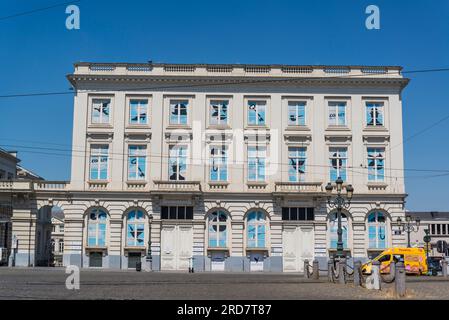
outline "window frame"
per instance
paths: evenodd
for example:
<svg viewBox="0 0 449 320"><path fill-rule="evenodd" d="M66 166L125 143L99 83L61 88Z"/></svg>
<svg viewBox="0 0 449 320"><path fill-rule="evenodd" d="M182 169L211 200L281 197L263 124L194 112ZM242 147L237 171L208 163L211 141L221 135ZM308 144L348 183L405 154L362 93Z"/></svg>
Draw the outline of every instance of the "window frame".
<svg viewBox="0 0 449 320"><path fill-rule="evenodd" d="M232 97L230 96L207 96L206 99L206 106L207 112L206 110L207 118L207 124L209 128L229 128L231 123L232 107ZM213 101L218 101L220 102L227 101L227 117L225 122L221 121L220 122L219 118L217 123L213 123L212 120L212 102L215 102ZM218 114L219 116L220 114L220 109Z"/></svg>
<svg viewBox="0 0 449 320"><path fill-rule="evenodd" d="M349 177L348 178L348 173L349 151L349 147L347 146L339 146L329 145L328 150L329 175L329 179L332 181L336 181L332 177L332 170L334 170L332 163L332 159L336 159L339 161L338 159L343 160L341 161L345 160L345 165L340 168L337 167L337 171L336 178L340 177L344 180L342 181L347 182ZM340 156L340 153L342 149L346 149L346 156L345 158ZM341 173L342 169L342 167L345 173L345 177L342 177ZM332 154L337 153L338 157L334 158L333 155L331 157L331 152ZM336 151L331 151L332 149Z"/></svg>
<svg viewBox="0 0 449 320"><path fill-rule="evenodd" d="M368 241L368 249L377 250L385 249L389 247L388 240L388 231L387 233L388 227L387 220L388 216L383 212L378 210L374 210L374 211L369 212L367 216L367 227L368 233L367 231ZM370 231L370 227L374 227L375 229L375 246L371 246L371 240L370 235L371 235ZM382 239L379 238L380 234L379 230L381 226L382 227L384 228L384 237L383 241L384 243L384 247L379 246L379 243ZM371 215L373 215L374 213L375 219L374 223L369 221ZM379 215L382 215L384 219L384 222L379 222Z"/></svg>
<svg viewBox="0 0 449 320"><path fill-rule="evenodd" d="M368 128L385 128L385 117L386 105L385 101L374 100L368 99L370 100L364 100L365 110L365 127ZM381 112L382 120L382 124L377 124L369 125L368 122L368 104L372 104L381 105ZM375 107L376 109L379 107Z"/></svg>
<svg viewBox="0 0 449 320"><path fill-rule="evenodd" d="M91 208L88 213L87 218L87 231L86 235L87 239L87 247L107 247L108 243L108 230L109 216L106 210L102 208ZM95 226L95 243L93 244L90 243L91 236L90 235L91 229L90 231L90 226ZM100 220L105 222L100 223L98 218L101 213L105 213L105 220ZM100 232L104 233L103 238L104 243L100 245ZM95 212L96 218L95 220L91 219L91 214ZM99 226L100 224L104 225L104 230L100 230ZM96 222L90 222L94 220Z"/></svg>
<svg viewBox="0 0 449 320"><path fill-rule="evenodd" d="M207 221L207 247L217 249L223 248L224 249L228 247L229 223L229 216L226 211L220 209L214 210L208 214ZM220 239L220 225L225 227L224 231L225 235L224 236L224 245L220 244L221 240ZM220 215L225 215L225 221L220 221ZM217 231L211 231L211 227L217 226ZM213 221L214 215L217 217L217 221ZM215 241L215 245L211 245L211 241ZM212 239L212 234L215 239Z"/></svg>
<svg viewBox="0 0 449 320"><path fill-rule="evenodd" d="M287 116L288 117L287 122L288 127L307 127L308 115L308 100L306 99L292 99L286 98ZM291 123L290 116L290 104L292 103L298 103L296 104L302 103L304 108L304 117L303 124L298 124L298 110L296 107L296 114L297 120L295 124Z"/></svg>
<svg viewBox="0 0 449 320"><path fill-rule="evenodd" d="M110 159L109 155L110 147L109 143L99 142L94 142L96 143L91 143L89 146L89 162L88 181L103 182L107 182L109 181L110 173ZM101 178L101 171L100 164L98 164L97 173L96 178L92 178L92 158L93 156L98 157L104 157L105 155L106 154L107 159L106 170L106 178ZM102 147L107 147L107 152L108 153L101 153L102 151L96 154L93 154L93 150L98 149L106 149Z"/></svg>
<svg viewBox="0 0 449 320"><path fill-rule="evenodd" d="M297 182L295 183L307 181L306 180L307 170L307 147L305 146L299 146L289 145L287 148L288 167L287 171L288 179L289 182ZM290 162L290 159L302 159L304 160L304 173L299 173L297 169L295 172L295 180L291 180L290 170L292 165ZM298 149L296 152L296 156L291 158L290 154L291 150L289 149ZM299 149L303 149L304 156L302 157L298 156L298 150L301 150Z"/></svg>
<svg viewBox="0 0 449 320"><path fill-rule="evenodd" d="M147 181L148 173L148 144L130 143L127 146L128 153L127 154L127 181ZM137 159L136 168L136 175L135 177L130 177L130 161L133 156ZM137 176L139 164L139 159L140 159L143 158L144 168L144 177L138 178ZM132 147L136 147L140 148L141 146L142 150L139 151L141 151L143 155L131 155L130 150Z"/></svg>
<svg viewBox="0 0 449 320"><path fill-rule="evenodd" d="M190 125L191 112L193 101L194 100L190 97L180 96L170 96L166 97L168 108L167 107L168 113L168 127L189 127ZM184 123L179 123L181 118L181 113L180 108L177 116L178 122L176 123L172 123L172 118L171 111L172 101L176 101L179 103L185 101L187 102L186 111L186 122Z"/></svg>
<svg viewBox="0 0 449 320"><path fill-rule="evenodd" d="M125 247L134 247L145 248L146 244L146 216L143 210L138 208L134 208L127 212L125 217L126 221L125 238ZM138 244L138 226L141 226L143 231L143 241L141 245ZM133 243L130 244L130 238L128 234L130 225L134 225L134 231L132 231L132 235ZM130 220L130 216L131 212L135 214L134 220ZM139 219L139 212L142 215Z"/></svg>
<svg viewBox="0 0 449 320"><path fill-rule="evenodd" d="M383 146L367 146L366 149L366 156L367 166L366 164L367 172L367 179L368 183L385 183L386 181L386 175L385 177L386 171L386 147L382 145ZM379 174L378 171L378 161L380 158L383 162L383 172L382 179L378 179ZM371 158L374 162L374 179L370 179L370 176L372 176L370 168L370 160ZM370 149L376 150L371 153L375 153L375 157L370 158L369 153L370 155ZM382 150L381 153L383 154L382 157L377 157L378 150Z"/></svg>
<svg viewBox="0 0 449 320"><path fill-rule="evenodd" d="M328 235L329 239L328 244L330 250L337 250L338 234L337 235L338 228L338 222L337 211L334 210L329 213L328 218ZM341 212L342 216L342 227L343 231L342 235L343 243L343 250L350 250L351 245L350 242L350 236L351 228L350 217L348 213L343 211ZM346 238L345 236L344 227L346 224ZM335 219L333 220L330 218L335 214ZM335 239L335 246L331 245ZM343 221L344 216L346 219L346 221ZM335 225L331 225L332 221ZM334 233L332 230L335 228Z"/></svg>
<svg viewBox="0 0 449 320"><path fill-rule="evenodd" d="M246 226L245 235L245 245L246 249L264 249L269 247L268 243L269 239L269 220L268 215L265 211L261 210L255 210L255 209L248 212L245 217L245 228ZM264 234L263 242L264 240L263 246L259 246L259 226L263 226L263 236ZM249 238L250 229L250 225L254 225L255 239ZM249 218L252 213L256 213L256 221L250 223ZM262 214L264 220L258 220L258 213ZM248 241L254 241L256 246L250 246Z"/></svg>
<svg viewBox="0 0 449 320"><path fill-rule="evenodd" d="M228 157L229 148L227 145L223 144L214 144L209 146L209 162L208 160L209 168L208 173L209 173L208 177L210 182L228 182L229 180L229 168L228 161L229 155ZM214 159L218 159L217 158L221 161L223 159L225 159L224 164L223 163L219 163L218 168L217 178L216 180L212 179L212 171L214 160ZM220 153L223 149L225 151L225 155L224 156L220 156L212 155L211 153L214 148L219 150ZM221 175L223 171L223 167L226 175L226 176L225 180L221 179Z"/></svg>
<svg viewBox="0 0 449 320"><path fill-rule="evenodd" d="M268 147L265 145L247 145L247 149L246 147L247 153L247 163L246 161L247 173L246 178L248 183L266 182L267 180L267 160L268 156L267 155ZM256 157L251 157L256 159L256 170L255 168L256 178L254 179L250 179L250 162L251 164L250 158L250 149L252 148L256 148L255 153L256 151ZM261 157L258 153L264 153L263 162L263 179L260 179L259 174L259 166ZM259 150L259 148L265 149L263 151Z"/></svg>
<svg viewBox="0 0 449 320"><path fill-rule="evenodd" d="M265 128L269 127L269 111L271 107L271 101L270 97L266 96L247 96L245 97L244 98L244 107L245 123L245 127L248 128ZM249 121L249 103L251 102L264 102L265 104L265 115L264 124L260 124L258 118L256 118L256 124L251 124Z"/></svg>
<svg viewBox="0 0 449 320"><path fill-rule="evenodd" d="M188 176L189 152L189 145L187 144L177 144L173 143L168 145L168 164L167 162L168 168L168 180L171 181L187 181L189 180ZM177 179L171 179L170 170L170 165L172 158L172 148L180 148L185 150L185 162L184 164L185 168L184 175L184 179L179 179L179 176L181 176L179 168L180 168L179 159L179 151L177 151L176 156L177 169L176 172Z"/></svg>
<svg viewBox="0 0 449 320"><path fill-rule="evenodd" d="M331 98L333 99L326 99L326 103L327 113L326 111L327 124L328 128L332 129L333 128L348 128L349 126L349 100L345 99L338 99ZM344 109L344 124L338 124L338 119L339 119L337 106L340 107L340 104L344 104L345 108ZM332 104L335 104L336 111L335 124L331 124L330 117Z"/></svg>
<svg viewBox="0 0 449 320"><path fill-rule="evenodd" d="M126 127L129 128L151 128L152 116L152 95L127 95L126 98ZM141 101L142 101L146 100L147 104L146 113L146 123L131 123L131 102L136 100Z"/></svg>
<svg viewBox="0 0 449 320"><path fill-rule="evenodd" d="M89 95L88 102L88 106L89 126L96 127L111 127L113 123L114 98L114 95ZM109 102L109 111L108 122L94 122L93 119L94 111L93 113L94 105L94 101L97 100L108 100ZM102 112L100 112L100 118L102 118Z"/></svg>

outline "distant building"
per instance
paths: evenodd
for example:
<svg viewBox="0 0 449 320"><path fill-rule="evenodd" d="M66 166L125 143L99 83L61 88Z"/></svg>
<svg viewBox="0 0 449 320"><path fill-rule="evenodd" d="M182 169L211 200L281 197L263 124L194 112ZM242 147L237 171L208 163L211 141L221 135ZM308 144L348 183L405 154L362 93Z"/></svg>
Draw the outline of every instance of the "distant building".
<svg viewBox="0 0 449 320"><path fill-rule="evenodd" d="M52 228L51 235L51 251L52 265L57 266L62 266L63 259L64 245L64 220L63 215L61 210L56 212L52 212L51 224Z"/></svg>
<svg viewBox="0 0 449 320"><path fill-rule="evenodd" d="M13 244L12 231L12 210L14 198L14 194L18 194L13 192L16 188L21 190L23 185L28 186L29 184L25 181L31 181L43 180L43 178L19 165L20 160L17 156L17 152L13 151L7 151L1 148L0 149L0 188L7 191L0 193L0 265L7 265ZM16 185L15 185L13 181L23 181Z"/></svg>
<svg viewBox="0 0 449 320"><path fill-rule="evenodd" d="M418 217L421 219L420 226L417 232L411 232L410 236L411 242L412 247L424 247L425 245L423 239L425 235L425 229L429 229L429 234L431 237L431 241L432 251L430 252L430 256L443 256L443 253L438 253L436 246L438 240L445 240L449 245L449 212L439 212L435 211L423 212L416 212L408 211L405 216L409 216L415 219ZM448 255L447 251L445 255Z"/></svg>

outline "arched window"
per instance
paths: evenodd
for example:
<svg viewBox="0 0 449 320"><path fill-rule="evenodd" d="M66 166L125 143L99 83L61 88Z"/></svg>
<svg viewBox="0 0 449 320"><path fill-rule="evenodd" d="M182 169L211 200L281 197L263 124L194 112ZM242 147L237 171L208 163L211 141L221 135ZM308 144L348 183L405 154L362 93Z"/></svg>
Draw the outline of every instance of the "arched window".
<svg viewBox="0 0 449 320"><path fill-rule="evenodd" d="M226 247L227 233L227 217L225 212L221 211L216 211L211 214L209 218L209 247Z"/></svg>
<svg viewBox="0 0 449 320"><path fill-rule="evenodd" d="M127 228L126 226L127 234L127 246L133 246L131 247L140 246L145 246L144 237L144 213L140 210L131 210L127 215Z"/></svg>
<svg viewBox="0 0 449 320"><path fill-rule="evenodd" d="M337 232L338 228L338 221L337 214L336 212L330 215L329 227L330 237L330 248L332 249L336 249L337 247L338 236ZM344 248L348 248L348 229L349 224L348 223L348 219L345 213L341 213L342 238L343 242L343 246Z"/></svg>
<svg viewBox="0 0 449 320"><path fill-rule="evenodd" d="M368 217L368 228L369 244L369 248L382 249L386 248L386 220L385 215L381 212L377 211L369 214Z"/></svg>
<svg viewBox="0 0 449 320"><path fill-rule="evenodd" d="M96 208L91 210L88 221L88 246L106 246L106 240L107 218L107 214L101 209Z"/></svg>
<svg viewBox="0 0 449 320"><path fill-rule="evenodd" d="M263 248L267 245L265 243L266 237L266 221L265 214L261 211L253 211L248 214L247 219L247 247L252 248Z"/></svg>

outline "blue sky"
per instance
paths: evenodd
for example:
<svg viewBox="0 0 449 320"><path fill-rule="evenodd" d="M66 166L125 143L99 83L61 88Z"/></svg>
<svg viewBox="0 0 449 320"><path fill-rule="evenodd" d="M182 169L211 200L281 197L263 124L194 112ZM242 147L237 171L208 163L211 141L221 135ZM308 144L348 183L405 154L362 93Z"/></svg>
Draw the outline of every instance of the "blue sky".
<svg viewBox="0 0 449 320"><path fill-rule="evenodd" d="M417 1L246 1L242 0L212 1L155 1L133 0L125 1L85 0L78 3L81 13L81 30L69 30L65 29L65 6L0 21L0 95L20 93L66 91L70 86L64 76L72 71L72 64L77 61L106 61L195 63L334 64L401 65L407 70L449 67L449 0ZM12 98L0 98L0 147L18 150L23 165L48 179L65 180L70 179L70 157L67 152L39 149L35 147L47 147L64 150L71 149L73 103L71 95ZM449 114L447 95L449 84L449 72L410 74L411 82L403 93L404 113L404 136L409 137ZM449 119L404 144L405 168L449 170ZM448 176L428 177L437 173L406 171L407 210L449 210ZM65 2L61 0L30 1L4 0L0 2L0 17ZM365 26L365 8L371 4L378 5L381 15L381 30L367 30Z"/></svg>

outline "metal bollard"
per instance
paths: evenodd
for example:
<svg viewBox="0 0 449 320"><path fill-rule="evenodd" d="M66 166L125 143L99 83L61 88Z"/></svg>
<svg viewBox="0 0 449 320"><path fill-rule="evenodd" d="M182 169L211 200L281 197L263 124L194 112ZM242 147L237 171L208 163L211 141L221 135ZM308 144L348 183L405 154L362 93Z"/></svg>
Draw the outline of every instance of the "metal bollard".
<svg viewBox="0 0 449 320"><path fill-rule="evenodd" d="M396 271L395 278L395 288L396 294L400 297L404 297L406 293L406 275L404 263L402 261L398 261L400 262L397 262L395 267Z"/></svg>
<svg viewBox="0 0 449 320"><path fill-rule="evenodd" d="M328 280L329 282L333 282L333 270L332 270L334 262L333 263L333 259L329 259L328 262Z"/></svg>
<svg viewBox="0 0 449 320"><path fill-rule="evenodd" d="M310 277L309 270L309 263L308 259L305 259L304 262L304 278L308 278Z"/></svg>
<svg viewBox="0 0 449 320"><path fill-rule="evenodd" d="M338 271L339 277L338 279L340 284L345 284L346 282L346 260L345 258L341 258L338 264Z"/></svg>
<svg viewBox="0 0 449 320"><path fill-rule="evenodd" d="M314 260L313 263L313 275L312 273L313 279L318 280L319 278L319 264L318 260Z"/></svg>
<svg viewBox="0 0 449 320"><path fill-rule="evenodd" d="M448 261L444 259L442 261L442 273L443 277L447 277L448 275L448 269L447 271L448 265Z"/></svg>
<svg viewBox="0 0 449 320"><path fill-rule="evenodd" d="M361 285L360 278L361 266L361 262L359 261L355 261L354 264L354 286L359 286Z"/></svg>

